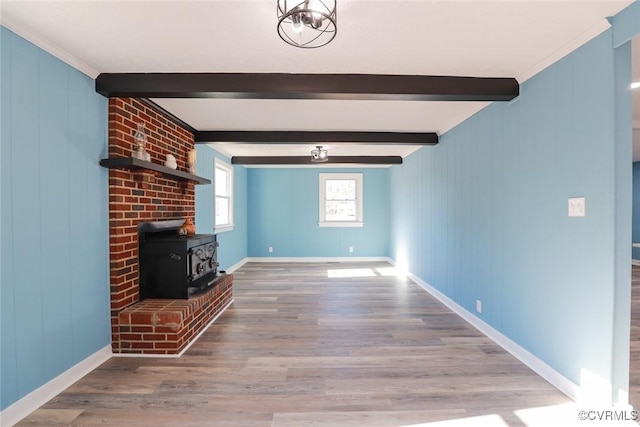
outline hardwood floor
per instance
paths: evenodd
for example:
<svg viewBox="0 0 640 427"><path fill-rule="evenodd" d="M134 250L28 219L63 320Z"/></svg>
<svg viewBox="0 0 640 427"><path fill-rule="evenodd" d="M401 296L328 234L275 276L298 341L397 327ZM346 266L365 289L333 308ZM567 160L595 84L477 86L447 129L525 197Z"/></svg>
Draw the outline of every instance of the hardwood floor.
<svg viewBox="0 0 640 427"><path fill-rule="evenodd" d="M408 279L384 275L387 263L332 263L308 264L248 263L234 273L234 303L180 359L114 357L20 422L18 426L277 426L398 426L475 417L468 425L525 426L516 411L531 408L566 404L572 401ZM329 270L345 273L346 268L371 277L327 277Z"/></svg>

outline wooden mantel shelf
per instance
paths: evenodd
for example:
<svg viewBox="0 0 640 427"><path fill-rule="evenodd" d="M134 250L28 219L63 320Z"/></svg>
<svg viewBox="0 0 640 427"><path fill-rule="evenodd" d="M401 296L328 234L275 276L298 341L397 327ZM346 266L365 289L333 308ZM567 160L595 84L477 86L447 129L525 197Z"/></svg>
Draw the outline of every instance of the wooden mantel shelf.
<svg viewBox="0 0 640 427"><path fill-rule="evenodd" d="M175 179L183 181L193 181L197 184L210 184L211 180L182 171L169 168L163 165L153 163L130 157L117 157L100 160L100 165L109 169L114 168L135 170L139 170L143 169L156 171L175 178Z"/></svg>

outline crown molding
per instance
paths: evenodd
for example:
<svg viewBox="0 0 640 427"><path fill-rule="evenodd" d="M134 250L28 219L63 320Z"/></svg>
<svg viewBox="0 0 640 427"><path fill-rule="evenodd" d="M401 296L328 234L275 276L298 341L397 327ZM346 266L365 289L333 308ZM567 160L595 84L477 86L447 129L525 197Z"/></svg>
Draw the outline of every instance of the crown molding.
<svg viewBox="0 0 640 427"><path fill-rule="evenodd" d="M72 55L68 52L54 44L42 36L26 29L9 19L0 13L0 24L21 37L65 63L91 78L95 80L99 74L99 71Z"/></svg>
<svg viewBox="0 0 640 427"><path fill-rule="evenodd" d="M521 84L530 78L534 76L551 65L580 47L586 43L610 28L611 28L611 25L605 18L597 24L573 39L568 43L549 55L532 67L528 69L516 77L517 81Z"/></svg>

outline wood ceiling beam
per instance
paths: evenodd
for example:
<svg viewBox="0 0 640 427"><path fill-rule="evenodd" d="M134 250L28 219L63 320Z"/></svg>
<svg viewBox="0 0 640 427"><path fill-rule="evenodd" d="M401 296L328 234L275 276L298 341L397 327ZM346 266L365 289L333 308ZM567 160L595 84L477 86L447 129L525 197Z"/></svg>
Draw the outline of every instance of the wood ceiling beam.
<svg viewBox="0 0 640 427"><path fill-rule="evenodd" d="M400 132L376 132L328 131L195 131L195 143L230 142L244 144L307 144L311 143L324 144L363 144L434 145L438 143L438 133Z"/></svg>
<svg viewBox="0 0 640 427"><path fill-rule="evenodd" d="M330 156L326 162L311 162L311 156L235 156L231 158L232 164L243 165L314 165L337 164L374 164L385 165L402 164L402 156Z"/></svg>
<svg viewBox="0 0 640 427"><path fill-rule="evenodd" d="M107 97L166 98L215 98L238 99L316 99L339 100L401 100L424 101L509 101L519 95L519 84L515 78L406 75L339 74L246 73L245 73L101 73L95 81L96 92Z"/></svg>

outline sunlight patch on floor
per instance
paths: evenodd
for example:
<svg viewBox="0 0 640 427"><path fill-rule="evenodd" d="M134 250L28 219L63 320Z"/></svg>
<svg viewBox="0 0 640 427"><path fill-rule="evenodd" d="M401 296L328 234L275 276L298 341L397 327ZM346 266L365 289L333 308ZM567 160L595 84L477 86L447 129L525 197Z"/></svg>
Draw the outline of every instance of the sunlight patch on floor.
<svg viewBox="0 0 640 427"><path fill-rule="evenodd" d="M390 277L407 278L406 273L400 269L395 267L378 267L374 270L370 268L337 269L327 269L327 278L341 278L364 277L374 277L378 275L385 277Z"/></svg>
<svg viewBox="0 0 640 427"><path fill-rule="evenodd" d="M378 267L380 268L376 268L376 270L381 276L390 277L394 276L400 278L406 278L406 273L395 267Z"/></svg>
<svg viewBox="0 0 640 427"><path fill-rule="evenodd" d="M361 268L357 269L331 269L327 270L328 278L341 278L364 277L374 277L377 275L369 268Z"/></svg>
<svg viewBox="0 0 640 427"><path fill-rule="evenodd" d="M580 424L584 425L585 421L580 420L578 416L578 410L574 401L570 403L541 407L529 408L513 411L528 427L549 426L555 425L572 426Z"/></svg>
<svg viewBox="0 0 640 427"><path fill-rule="evenodd" d="M485 427L509 427L507 423L497 414L493 414L489 415L441 421L401 426L404 427L476 427L480 426Z"/></svg>

